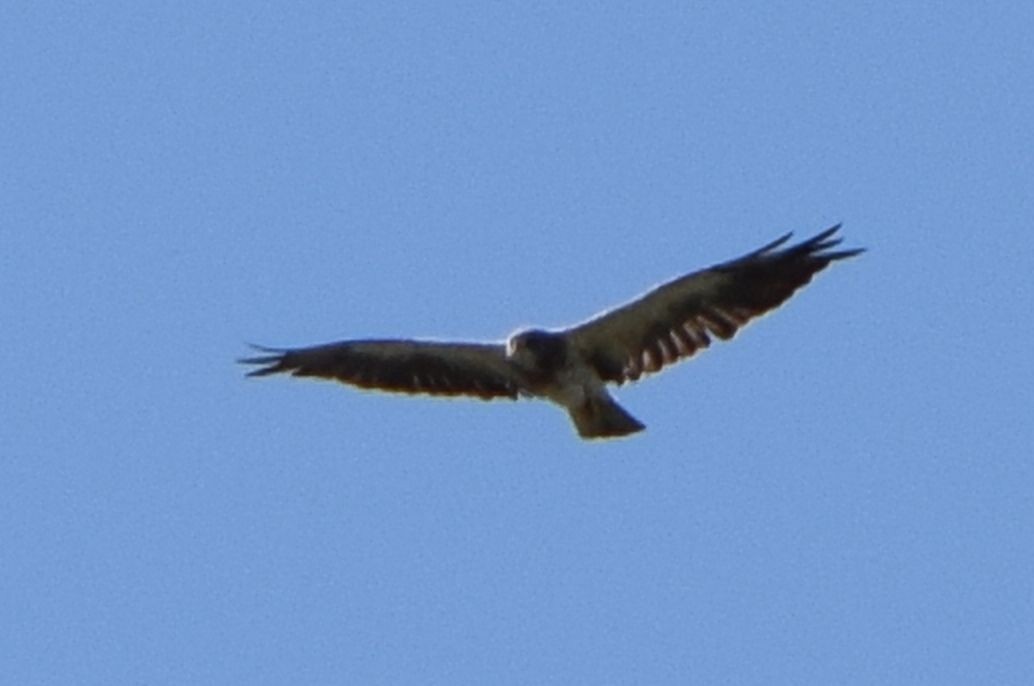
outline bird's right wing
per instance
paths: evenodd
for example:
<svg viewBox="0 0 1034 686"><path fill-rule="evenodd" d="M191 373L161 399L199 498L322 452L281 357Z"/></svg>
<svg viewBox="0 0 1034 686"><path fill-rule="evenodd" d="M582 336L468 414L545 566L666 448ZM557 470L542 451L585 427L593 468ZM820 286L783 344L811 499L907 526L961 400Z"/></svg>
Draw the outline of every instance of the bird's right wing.
<svg viewBox="0 0 1034 686"><path fill-rule="evenodd" d="M483 399L506 398L517 399L522 385L519 376L507 359L504 344L459 343L409 340L352 340L299 349L277 349L257 347L264 355L238 360L244 364L265 365L249 372L248 376L261 376L278 373L288 373L294 376L330 379L359 387L386 391L451 396L467 395Z"/></svg>

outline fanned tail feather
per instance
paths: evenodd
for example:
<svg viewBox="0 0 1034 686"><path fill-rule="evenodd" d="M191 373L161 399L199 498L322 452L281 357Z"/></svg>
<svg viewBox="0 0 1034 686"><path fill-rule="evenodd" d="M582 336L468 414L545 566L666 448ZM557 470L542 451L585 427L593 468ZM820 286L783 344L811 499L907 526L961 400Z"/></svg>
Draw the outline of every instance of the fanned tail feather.
<svg viewBox="0 0 1034 686"><path fill-rule="evenodd" d="M595 396L587 399L581 406L569 409L570 415L579 435L583 438L608 438L624 436L644 430L646 426L631 415L612 399L608 396Z"/></svg>

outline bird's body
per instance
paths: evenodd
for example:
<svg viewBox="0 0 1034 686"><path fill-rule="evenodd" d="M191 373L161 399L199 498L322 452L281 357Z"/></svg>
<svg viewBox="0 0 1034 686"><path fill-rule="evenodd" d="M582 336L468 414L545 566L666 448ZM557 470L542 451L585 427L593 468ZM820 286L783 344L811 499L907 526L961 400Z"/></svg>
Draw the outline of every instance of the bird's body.
<svg viewBox="0 0 1034 686"><path fill-rule="evenodd" d="M512 363L525 377L525 388L529 395L545 398L567 409L580 435L586 438L597 438L624 435L642 430L644 426L628 414L614 401L601 378L572 347L564 334L532 329L520 332L510 337L507 343L507 354Z"/></svg>
<svg viewBox="0 0 1034 686"><path fill-rule="evenodd" d="M258 376L282 372L333 379L361 387L389 391L451 396L466 395L486 399L528 396L547 399L565 408L582 438L607 438L639 432L645 427L616 403L605 384L631 382L710 346L712 335L727 341L750 320L779 306L831 262L859 254L862 250L827 251L841 241L831 238L839 224L801 244L777 251L790 238L789 234L743 257L664 283L632 302L573 327L555 331L532 329L517 332L504 343L461 343L396 339L344 341L315 347L283 350L259 348L269 354L240 361L264 366L249 373Z"/></svg>

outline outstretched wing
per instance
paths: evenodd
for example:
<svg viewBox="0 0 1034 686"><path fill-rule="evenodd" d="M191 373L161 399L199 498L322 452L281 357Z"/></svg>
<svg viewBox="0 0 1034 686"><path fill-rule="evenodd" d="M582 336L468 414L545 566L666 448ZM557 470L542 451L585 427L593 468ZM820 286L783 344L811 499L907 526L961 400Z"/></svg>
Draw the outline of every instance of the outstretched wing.
<svg viewBox="0 0 1034 686"><path fill-rule="evenodd" d="M688 275L657 287L639 299L568 330L569 341L605 380L620 383L636 380L645 373L656 372L709 346L712 334L726 341L752 319L778 307L832 262L859 254L863 249L829 251L842 240L834 237L839 224L798 245L779 249L793 234L789 234L745 256Z"/></svg>
<svg viewBox="0 0 1034 686"><path fill-rule="evenodd" d="M453 343L409 340L355 340L297 349L257 348L270 354L238 360L244 364L266 365L250 372L248 376L261 376L278 373L289 373L295 376L331 379L364 388L398 392L451 396L468 395L487 400L495 398L518 398L521 383L508 361L502 344Z"/></svg>

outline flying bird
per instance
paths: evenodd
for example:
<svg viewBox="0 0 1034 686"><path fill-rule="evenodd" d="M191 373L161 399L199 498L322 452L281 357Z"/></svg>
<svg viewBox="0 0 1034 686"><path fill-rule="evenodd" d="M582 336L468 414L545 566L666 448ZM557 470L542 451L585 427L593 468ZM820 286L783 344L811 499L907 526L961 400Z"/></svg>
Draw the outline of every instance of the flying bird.
<svg viewBox="0 0 1034 686"><path fill-rule="evenodd" d="M334 380L367 389L444 396L469 396L484 399L532 397L548 399L566 409L580 437L587 439L621 437L641 431L646 427L616 402L605 385L633 382L708 348L713 336L727 341L751 320L777 308L831 263L863 253L864 249L832 250L840 243L839 224L806 241L786 247L790 233L750 253L659 285L636 299L573 327L557 330L527 329L516 332L507 341L490 343L397 339L360 339L294 349L256 347L263 355L241 359L241 363L261 366L249 372L248 377L281 373Z"/></svg>

